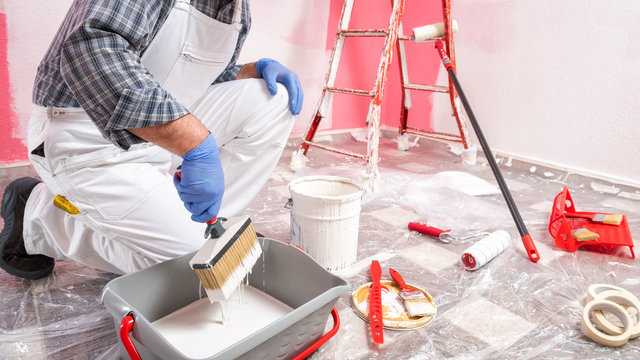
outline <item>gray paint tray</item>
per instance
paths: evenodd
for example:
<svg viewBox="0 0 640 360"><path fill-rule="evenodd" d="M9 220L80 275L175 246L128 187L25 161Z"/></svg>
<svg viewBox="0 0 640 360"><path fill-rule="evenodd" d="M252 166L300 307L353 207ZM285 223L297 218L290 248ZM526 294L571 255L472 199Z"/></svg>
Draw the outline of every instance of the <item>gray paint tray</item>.
<svg viewBox="0 0 640 360"><path fill-rule="evenodd" d="M329 314L334 315L334 331L337 331L339 320L336 312L332 310L339 297L352 289L348 282L324 269L309 256L294 246L270 239L259 238L263 252L249 277L249 284L290 306L293 310L274 322L207 359L290 359L317 346L321 342ZM105 286L102 295L102 303L113 317L118 333L122 321L130 314L132 326L131 338L142 359L191 359L176 349L153 327L151 323L198 300L200 283L195 273L188 265L195 252L162 263L141 271L114 279ZM128 358L123 339L120 335L120 352L124 358Z"/></svg>

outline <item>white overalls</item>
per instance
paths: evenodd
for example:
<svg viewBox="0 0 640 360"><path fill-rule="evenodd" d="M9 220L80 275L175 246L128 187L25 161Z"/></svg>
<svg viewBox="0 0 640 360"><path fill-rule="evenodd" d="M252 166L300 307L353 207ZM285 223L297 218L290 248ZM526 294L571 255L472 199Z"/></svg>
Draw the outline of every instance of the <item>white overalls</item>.
<svg viewBox="0 0 640 360"><path fill-rule="evenodd" d="M193 222L173 186L171 170L176 168L176 156L151 143L138 144L125 151L103 138L87 114L80 108L59 108L34 106L28 129L28 149L31 162L44 183L35 187L26 204L23 232L27 253L42 254L58 259L75 261L96 268L121 274L132 272L200 248L204 242L203 233L205 225ZM238 39L241 0L237 0L235 18L232 24L225 24L200 13L185 0L177 0L166 21L143 55L142 61L158 82L192 112L212 133L217 141L225 178L225 189L220 216L233 216L241 214L267 181L280 156L293 125L293 117L289 111L287 89L278 84L278 95L270 96L263 79L246 79L210 85L226 67L232 56ZM71 215L53 205L53 198L59 193L80 210L81 214ZM45 158L30 153L44 142Z"/></svg>

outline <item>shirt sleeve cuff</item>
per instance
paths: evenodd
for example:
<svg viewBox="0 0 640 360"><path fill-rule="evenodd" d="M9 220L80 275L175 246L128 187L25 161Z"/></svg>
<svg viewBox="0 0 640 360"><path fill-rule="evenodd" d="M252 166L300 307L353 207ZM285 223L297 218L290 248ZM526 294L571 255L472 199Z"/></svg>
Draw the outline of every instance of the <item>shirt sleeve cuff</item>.
<svg viewBox="0 0 640 360"><path fill-rule="evenodd" d="M115 109L103 129L104 136L115 144L125 149L136 143L146 142L125 129L134 128L141 128L162 125L170 122L188 114L190 112L167 92L160 88L146 89L125 89L120 97Z"/></svg>
<svg viewBox="0 0 640 360"><path fill-rule="evenodd" d="M229 68L222 72L214 82L214 84L235 80L240 70L244 65L236 65L230 68Z"/></svg>

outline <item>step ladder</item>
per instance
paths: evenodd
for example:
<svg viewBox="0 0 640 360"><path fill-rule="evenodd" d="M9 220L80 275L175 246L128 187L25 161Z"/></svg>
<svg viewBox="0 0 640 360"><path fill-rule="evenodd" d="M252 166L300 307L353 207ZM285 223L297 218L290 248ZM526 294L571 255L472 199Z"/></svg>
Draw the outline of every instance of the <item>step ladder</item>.
<svg viewBox="0 0 640 360"><path fill-rule="evenodd" d="M406 59L403 40L415 40L414 36L405 36L402 32L402 17L404 10L405 0L391 0L392 10L388 29L348 29L354 0L345 0L340 19L337 34L332 51L329 69L314 117L307 130L298 150L292 155L291 167L294 171L305 164L308 150L312 147L364 160L367 164L363 184L368 190L376 190L376 182L379 177L378 164L378 152L380 132L380 107L392 57L393 50L397 45L402 82L402 108L399 130L400 134L399 143L405 139L408 145L408 133L424 137L433 137L438 139L462 142L465 149L469 148L466 126L460 114L457 96L450 80L448 87L413 84L409 82ZM312 141L322 119L327 116L333 93L366 96L371 98L366 120L368 130L366 155ZM373 89L367 90L335 87L335 83L345 37L385 37L384 44ZM407 126L407 117L411 104L410 90L436 91L450 94L451 102L460 132L460 136L419 129ZM442 40L446 42L447 50L453 55L453 33L450 9L450 0L442 0L445 32L445 36L429 40Z"/></svg>
<svg viewBox="0 0 640 360"><path fill-rule="evenodd" d="M398 40L397 45L402 91L402 96L400 118L398 146L399 150L408 150L409 146L408 133L417 136L461 143L466 151L463 151L463 159L468 162L475 162L475 147L471 146L466 125L461 110L461 104L453 83L448 76L448 86L417 84L409 82L409 76L404 42ZM452 111L452 115L456 121L459 134L452 134L408 126L408 113L411 106L411 90L444 93L449 94ZM414 35L409 37L404 36L400 26L398 38L402 40L412 40L418 42L431 42L439 40L444 42L447 53L455 68L455 51L453 33L458 30L451 14L451 0L442 0L443 22L439 24L429 25L421 28L442 26L444 31L442 37L432 37L422 40L420 28L414 29Z"/></svg>

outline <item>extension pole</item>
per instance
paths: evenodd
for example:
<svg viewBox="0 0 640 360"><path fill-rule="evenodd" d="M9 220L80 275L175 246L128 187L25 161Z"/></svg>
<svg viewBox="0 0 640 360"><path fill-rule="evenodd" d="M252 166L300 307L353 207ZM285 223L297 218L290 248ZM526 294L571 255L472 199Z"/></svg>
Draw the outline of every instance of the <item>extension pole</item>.
<svg viewBox="0 0 640 360"><path fill-rule="evenodd" d="M444 49L442 41L439 40L435 42L435 46L461 100L482 148L503 195L520 234L529 259L533 262L537 262L540 258L532 238L529 234L505 181L500 171L493 155L473 113L465 95L458 81L453 64Z"/></svg>

